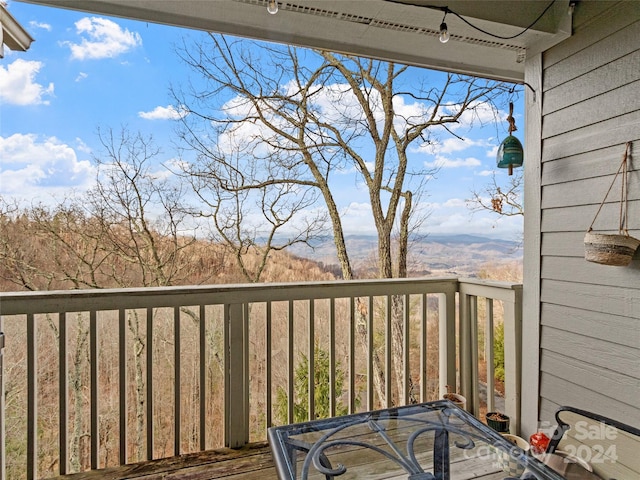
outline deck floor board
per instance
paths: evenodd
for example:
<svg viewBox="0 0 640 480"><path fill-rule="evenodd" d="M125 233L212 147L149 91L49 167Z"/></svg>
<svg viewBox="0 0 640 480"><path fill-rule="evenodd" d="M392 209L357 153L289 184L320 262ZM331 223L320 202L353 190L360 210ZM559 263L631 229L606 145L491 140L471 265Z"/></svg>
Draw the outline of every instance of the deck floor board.
<svg viewBox="0 0 640 480"><path fill-rule="evenodd" d="M255 443L240 449L219 449L109 468L54 477L47 480L202 480L222 479L227 480L278 480L270 449L267 443ZM488 480L503 479L507 475L489 458L480 459L471 453L472 461L469 456L456 453L455 448L452 452L451 464L452 468L451 475L452 480L480 479ZM398 479L397 474L389 475L386 471L389 466L382 461L373 460L366 468L366 478L377 479ZM430 469L433 465L429 458L430 450L420 455L423 468ZM359 474L354 477L348 473L341 478L361 478L363 468L359 467ZM309 478L325 478L315 471Z"/></svg>

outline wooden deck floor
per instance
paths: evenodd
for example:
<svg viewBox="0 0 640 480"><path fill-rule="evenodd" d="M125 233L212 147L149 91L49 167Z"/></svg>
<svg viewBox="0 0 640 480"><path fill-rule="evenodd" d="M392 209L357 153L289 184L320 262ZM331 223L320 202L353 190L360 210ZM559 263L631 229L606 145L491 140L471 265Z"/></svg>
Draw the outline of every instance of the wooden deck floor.
<svg viewBox="0 0 640 480"><path fill-rule="evenodd" d="M221 449L122 466L87 472L55 477L51 480L186 480L211 480L215 479L236 480L277 480L277 476L268 444L264 443L250 445L244 448L236 450L230 449Z"/></svg>
<svg viewBox="0 0 640 480"><path fill-rule="evenodd" d="M48 480L192 480L212 480L216 479L233 480L278 480L268 443L256 443L239 450L222 449L145 462L124 466L54 477ZM452 458L452 466L455 462L456 467L452 469L451 476L453 480L479 479L484 480L503 480L507 474L488 461L482 464L468 462L461 458ZM397 479L401 477L388 475L373 462L366 477L370 479ZM313 478L325 477L316 473ZM349 474L345 477L352 478ZM406 479L405 474L401 478Z"/></svg>

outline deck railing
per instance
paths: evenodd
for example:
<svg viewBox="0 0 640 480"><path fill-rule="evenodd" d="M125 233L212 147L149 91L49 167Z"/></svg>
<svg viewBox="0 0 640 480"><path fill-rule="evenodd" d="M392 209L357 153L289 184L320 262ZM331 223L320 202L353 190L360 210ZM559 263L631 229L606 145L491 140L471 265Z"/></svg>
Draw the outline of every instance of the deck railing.
<svg viewBox="0 0 640 480"><path fill-rule="evenodd" d="M467 410L480 413L480 392L487 391L487 409L494 409L494 324L504 324L505 408L517 430L519 416L521 320L521 285L450 277L438 278L323 282L12 293L0 293L0 329L5 335L0 422L0 464L2 478L36 478L165 457L222 446L239 447L251 441L265 439L266 428L271 425L440 398L449 385L468 398ZM486 390L480 382L479 365L487 363Z"/></svg>

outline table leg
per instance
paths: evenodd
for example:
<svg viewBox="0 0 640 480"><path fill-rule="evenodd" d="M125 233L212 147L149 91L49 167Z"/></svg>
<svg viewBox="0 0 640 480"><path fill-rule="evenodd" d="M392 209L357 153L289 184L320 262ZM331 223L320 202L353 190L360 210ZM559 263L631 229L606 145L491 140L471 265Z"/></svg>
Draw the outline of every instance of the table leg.
<svg viewBox="0 0 640 480"><path fill-rule="evenodd" d="M449 444L449 437L447 429L439 429L441 430L436 430L434 440L434 451L433 455L434 467L434 475L437 480L450 480L450 467L449 463L450 459Z"/></svg>

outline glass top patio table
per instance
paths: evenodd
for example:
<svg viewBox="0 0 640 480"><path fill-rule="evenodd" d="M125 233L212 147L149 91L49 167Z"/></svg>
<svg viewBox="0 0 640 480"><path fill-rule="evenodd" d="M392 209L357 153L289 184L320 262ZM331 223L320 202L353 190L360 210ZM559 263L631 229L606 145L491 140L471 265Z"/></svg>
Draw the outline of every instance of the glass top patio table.
<svg viewBox="0 0 640 480"><path fill-rule="evenodd" d="M268 428L268 438L280 480L315 479L372 479L453 480L465 478L496 479L515 478L528 478L540 480L564 480L558 473L521 450L467 412L455 406L450 402L444 400Z"/></svg>

